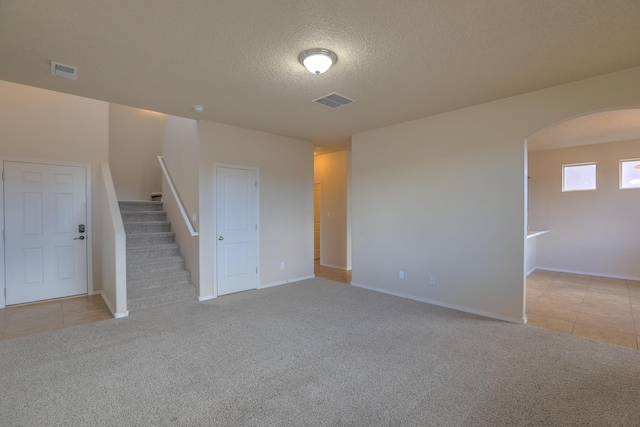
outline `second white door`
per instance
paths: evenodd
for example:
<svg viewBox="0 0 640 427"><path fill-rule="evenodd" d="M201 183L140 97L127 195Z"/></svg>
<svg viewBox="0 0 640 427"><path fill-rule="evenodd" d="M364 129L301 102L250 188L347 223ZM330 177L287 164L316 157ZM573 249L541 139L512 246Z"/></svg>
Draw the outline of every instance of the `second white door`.
<svg viewBox="0 0 640 427"><path fill-rule="evenodd" d="M314 260L320 260L320 247L321 220L321 192L320 183L314 183Z"/></svg>
<svg viewBox="0 0 640 427"><path fill-rule="evenodd" d="M216 255L216 273L218 289L218 295L223 295L258 288L258 181L257 170L217 166L216 171Z"/></svg>

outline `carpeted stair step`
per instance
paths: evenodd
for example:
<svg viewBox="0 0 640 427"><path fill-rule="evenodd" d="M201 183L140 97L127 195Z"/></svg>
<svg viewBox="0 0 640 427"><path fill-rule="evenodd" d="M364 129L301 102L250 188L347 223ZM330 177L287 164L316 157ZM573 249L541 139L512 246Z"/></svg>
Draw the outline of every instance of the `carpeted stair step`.
<svg viewBox="0 0 640 427"><path fill-rule="evenodd" d="M153 289L165 287L173 285L184 284L190 284L190 272L186 270L180 270L178 271L166 272L161 274L151 275L146 275L135 278L129 278L127 281L127 291L128 297L134 297L138 296L139 292L148 289Z"/></svg>
<svg viewBox="0 0 640 427"><path fill-rule="evenodd" d="M127 247L150 246L155 245L166 244L170 244L175 242L175 236L173 232L160 232L158 233L151 233L129 234L126 236L127 242Z"/></svg>
<svg viewBox="0 0 640 427"><path fill-rule="evenodd" d="M119 203L126 234L127 244L127 303L129 312L188 300L195 298L195 288L190 282L190 272L186 270L184 258L180 256L179 245L175 243L175 236L171 229L171 225L167 218L167 214L162 209L162 202L138 201L121 201Z"/></svg>
<svg viewBox="0 0 640 427"><path fill-rule="evenodd" d="M166 212L162 211L121 211L122 219L124 223L131 222L161 221L167 221L167 216Z"/></svg>
<svg viewBox="0 0 640 427"><path fill-rule="evenodd" d="M135 291L136 296L128 299L127 305L129 311L133 311L170 304L177 302L193 300L195 297L195 287L190 284L176 284L159 288L154 288Z"/></svg>
<svg viewBox="0 0 640 427"><path fill-rule="evenodd" d="M143 275L164 272L178 270L183 270L185 265L184 258L180 256L173 256L164 258L150 259L127 262L127 277L136 278Z"/></svg>
<svg viewBox="0 0 640 427"><path fill-rule="evenodd" d="M144 222L123 222L126 235L127 234L137 234L144 233L163 232L167 232L171 231L171 223L168 221L146 221Z"/></svg>
<svg viewBox="0 0 640 427"><path fill-rule="evenodd" d="M175 256L180 256L179 245L175 243L171 244L167 244L147 246L131 247L127 247L127 263L139 260L153 258L161 258Z"/></svg>
<svg viewBox="0 0 640 427"><path fill-rule="evenodd" d="M156 201L119 201L119 206L121 211L162 211L162 202Z"/></svg>

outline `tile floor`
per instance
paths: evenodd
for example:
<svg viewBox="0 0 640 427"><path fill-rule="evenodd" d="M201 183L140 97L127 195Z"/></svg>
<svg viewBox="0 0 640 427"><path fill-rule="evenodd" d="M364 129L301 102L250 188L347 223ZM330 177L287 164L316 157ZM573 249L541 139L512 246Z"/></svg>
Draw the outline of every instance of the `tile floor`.
<svg viewBox="0 0 640 427"><path fill-rule="evenodd" d="M526 300L526 308L528 324L636 349L640 349L640 281L633 281L537 270L527 277Z"/></svg>
<svg viewBox="0 0 640 427"><path fill-rule="evenodd" d="M83 296L11 306L0 310L0 340L4 340L65 328L113 318L111 313L100 295ZM314 267L316 276L346 283L351 283L351 271L347 271L320 266L317 260Z"/></svg>
<svg viewBox="0 0 640 427"><path fill-rule="evenodd" d="M352 272L338 269L321 266L319 260L315 260L314 267L316 277L320 277L332 280L349 284L351 284Z"/></svg>
<svg viewBox="0 0 640 427"><path fill-rule="evenodd" d="M0 310L0 340L15 338L53 330L71 327L78 325L114 318L100 295L86 296L76 297L12 306Z"/></svg>
<svg viewBox="0 0 640 427"><path fill-rule="evenodd" d="M640 282L537 270L527 277L527 310L528 324L636 349L640 349ZM67 298L8 307L0 310L0 340L4 340L109 319L112 315L100 295ZM351 272L322 266L315 261L315 276L345 283L351 283Z"/></svg>
<svg viewBox="0 0 640 427"><path fill-rule="evenodd" d="M527 277L527 310L528 324L544 328L636 349L640 349L640 282L538 270ZM315 276L332 280L351 284L351 272L322 266L315 260Z"/></svg>

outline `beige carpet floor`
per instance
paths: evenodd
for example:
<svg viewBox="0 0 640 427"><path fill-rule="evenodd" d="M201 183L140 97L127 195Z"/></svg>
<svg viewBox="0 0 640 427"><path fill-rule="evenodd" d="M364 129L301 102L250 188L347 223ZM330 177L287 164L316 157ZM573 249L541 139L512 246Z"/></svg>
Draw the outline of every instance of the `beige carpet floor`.
<svg viewBox="0 0 640 427"><path fill-rule="evenodd" d="M210 301L181 303L134 313L128 318L111 320L0 342L0 424L8 426L237 426L321 426L636 426L640 425L640 355L638 351L529 326L506 323L357 288L318 278L278 287L226 296Z"/></svg>

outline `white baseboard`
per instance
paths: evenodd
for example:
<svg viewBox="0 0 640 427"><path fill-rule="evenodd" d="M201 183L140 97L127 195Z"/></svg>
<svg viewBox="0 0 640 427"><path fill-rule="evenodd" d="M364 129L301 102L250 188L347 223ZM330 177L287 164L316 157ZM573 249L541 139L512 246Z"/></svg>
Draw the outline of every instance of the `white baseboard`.
<svg viewBox="0 0 640 427"><path fill-rule="evenodd" d="M599 273L581 271L561 269L551 268L542 266L538 266L533 270L542 270L555 272L572 274L585 275L600 277L617 279L637 281L640 281L640 277L610 275Z"/></svg>
<svg viewBox="0 0 640 427"><path fill-rule="evenodd" d="M197 301L201 302L203 301L212 300L210 299L215 299L215 296L213 295L208 295L206 296L199 296L197 297Z"/></svg>
<svg viewBox="0 0 640 427"><path fill-rule="evenodd" d="M532 273L539 268L535 267L533 267L533 268L526 272L526 276L530 275Z"/></svg>
<svg viewBox="0 0 640 427"><path fill-rule="evenodd" d="M518 324L526 324L526 316L522 318L515 318L487 312L466 307L442 302L425 298L415 296L398 292L391 291L386 289L378 288L360 284L359 283L351 282L352 286L395 296L417 301L439 306L486 317Z"/></svg>
<svg viewBox="0 0 640 427"><path fill-rule="evenodd" d="M304 280L315 278L315 274L310 276L302 277L290 279L283 281L278 282L274 282L258 286L258 289L263 289L267 288L281 285L289 283L292 283Z"/></svg>
<svg viewBox="0 0 640 427"><path fill-rule="evenodd" d="M96 294L100 294L103 300L109 309L112 314L114 318L119 318L128 317L129 315L129 311L126 311L122 313L115 312L114 308L109 300L102 291L97 291L93 293Z"/></svg>
<svg viewBox="0 0 640 427"><path fill-rule="evenodd" d="M351 269L348 269L344 266L339 266L328 264L326 264L320 263L320 266L325 267L337 269L345 271L349 271Z"/></svg>

